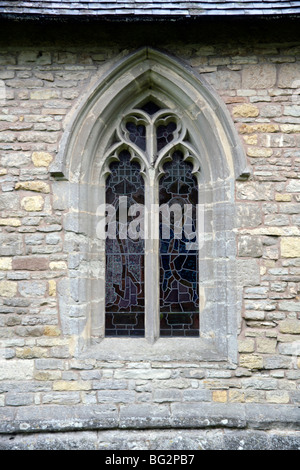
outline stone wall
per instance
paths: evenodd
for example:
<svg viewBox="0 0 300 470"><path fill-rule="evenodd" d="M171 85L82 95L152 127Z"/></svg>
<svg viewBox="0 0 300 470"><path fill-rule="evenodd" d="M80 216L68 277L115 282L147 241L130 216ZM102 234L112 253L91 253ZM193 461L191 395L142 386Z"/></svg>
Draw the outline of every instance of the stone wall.
<svg viewBox="0 0 300 470"><path fill-rule="evenodd" d="M239 260L251 260L260 274L244 286L242 309L236 313L239 319L238 338L238 363L183 361L133 361L74 358L74 337L62 334L57 292L59 281L69 278L69 270L78 269L75 240L79 247L81 235L68 230L63 224L63 217L68 208L64 190L52 190L61 182L49 173L49 166L55 159L66 125L79 99L106 62L132 50L126 41L106 39L100 43L91 38L89 43L73 45L61 36L55 44L37 39L29 45L21 41L22 36L10 44L1 43L0 60L0 250L0 448L22 447L30 442L32 446L47 447L50 436L19 437L17 442L10 439L9 433L32 433L56 431L61 447L79 446L77 437L65 432L85 431L86 445L99 448L106 442L112 448L128 448L133 433L126 428L151 429L147 443L143 434L136 434L137 446L158 448L164 428L174 429L164 436L166 448L181 448L178 443L183 436L186 448L230 448L237 435L252 442L249 446L299 448L300 397L300 154L300 43L293 38L260 42L253 38L247 43L234 38L227 42L217 35L215 42L197 40L197 34L184 43L168 36L162 46L167 52L184 61L204 77L224 101L232 117L248 160L250 178L236 182L235 192L237 213L237 250ZM226 429L226 435L214 430L203 440L203 429L215 428ZM93 432L103 429L103 440ZM170 444L170 436L178 438Z"/></svg>

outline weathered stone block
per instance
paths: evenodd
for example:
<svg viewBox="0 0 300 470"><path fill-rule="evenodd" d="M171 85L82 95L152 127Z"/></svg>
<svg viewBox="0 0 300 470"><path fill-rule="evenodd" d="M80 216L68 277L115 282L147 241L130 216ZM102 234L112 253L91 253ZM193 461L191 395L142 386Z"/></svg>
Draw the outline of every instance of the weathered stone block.
<svg viewBox="0 0 300 470"><path fill-rule="evenodd" d="M67 265L65 261L53 261L49 263L49 268L52 270L65 270L67 269Z"/></svg>
<svg viewBox="0 0 300 470"><path fill-rule="evenodd" d="M1 194L0 197L0 211L12 211L17 210L19 206L19 202L18 199L15 194Z"/></svg>
<svg viewBox="0 0 300 470"><path fill-rule="evenodd" d="M34 164L34 166L39 167L48 167L52 161L53 159L52 155L47 152L44 152L40 151L38 152L33 152L32 156L32 160Z"/></svg>
<svg viewBox="0 0 300 470"><path fill-rule="evenodd" d="M234 117L257 117L259 114L259 109L255 106L251 104L243 104L234 107L232 113Z"/></svg>
<svg viewBox="0 0 300 470"><path fill-rule="evenodd" d="M281 88L299 88L300 65L299 63L290 63L288 64L284 64L279 67L278 80L278 87Z"/></svg>
<svg viewBox="0 0 300 470"><path fill-rule="evenodd" d="M0 226L18 227L22 226L21 225L21 220L16 218L1 218L0 221Z"/></svg>
<svg viewBox="0 0 300 470"><path fill-rule="evenodd" d="M300 257L300 237L281 237L280 245L281 247L281 256L284 258L295 258Z"/></svg>
<svg viewBox="0 0 300 470"><path fill-rule="evenodd" d="M34 196L30 197L24 197L21 201L21 205L26 211L31 212L35 212L40 211L43 209L44 205L44 200L42 196Z"/></svg>
<svg viewBox="0 0 300 470"><path fill-rule="evenodd" d="M12 359L8 360L0 360L0 380L16 380L16 377L19 381L22 380L28 380L33 379L34 367L34 361L28 360L24 361Z"/></svg>
<svg viewBox="0 0 300 470"><path fill-rule="evenodd" d="M10 298L16 296L17 292L17 283L13 281L2 280L4 281L0 281L0 296L4 297L8 297Z"/></svg>
<svg viewBox="0 0 300 470"><path fill-rule="evenodd" d="M240 353L250 353L254 352L254 340L252 339L244 339L238 341L238 349Z"/></svg>
<svg viewBox="0 0 300 470"><path fill-rule="evenodd" d="M257 351L258 353L269 354L275 354L276 350L276 347L277 343L276 339L262 338L258 338L257 341Z"/></svg>
<svg viewBox="0 0 300 470"><path fill-rule="evenodd" d="M273 152L273 150L269 148L250 147L247 150L247 155L251 157L258 158L267 158L272 156Z"/></svg>
<svg viewBox="0 0 300 470"><path fill-rule="evenodd" d="M22 182L16 183L15 188L17 190L25 190L37 192L48 193L50 192L50 189L49 184L42 181L26 181Z"/></svg>
<svg viewBox="0 0 300 470"><path fill-rule="evenodd" d="M49 266L49 263L48 258L44 257L39 257L27 256L25 257L14 257L12 265L14 270L40 271L47 270Z"/></svg>
<svg viewBox="0 0 300 470"><path fill-rule="evenodd" d="M0 258L0 270L6 271L7 270L11 270L12 268L12 258L3 257L5 258Z"/></svg>
<svg viewBox="0 0 300 470"><path fill-rule="evenodd" d="M290 334L300 334L300 320L294 319L287 319L279 323L279 330L281 333Z"/></svg>
<svg viewBox="0 0 300 470"><path fill-rule="evenodd" d="M241 354L240 357L240 367L244 367L251 370L254 369L262 369L263 367L263 360L262 356L253 354Z"/></svg>
<svg viewBox="0 0 300 470"><path fill-rule="evenodd" d="M88 381L70 381L58 380L60 381L55 381L53 384L53 390L60 391L84 391L91 390L91 383Z"/></svg>
<svg viewBox="0 0 300 470"><path fill-rule="evenodd" d="M269 88L274 86L276 82L276 67L272 64L267 64L266 63L262 64L244 65L242 73L242 85L244 88L255 89L262 89Z"/></svg>
<svg viewBox="0 0 300 470"><path fill-rule="evenodd" d="M279 353L284 355L299 356L300 356L300 342L299 340L297 341L290 342L288 343L280 344L279 347Z"/></svg>
<svg viewBox="0 0 300 470"><path fill-rule="evenodd" d="M27 281L20 281L19 284L19 291L22 296L27 297L40 297L45 295L46 291L46 281L29 281L25 280Z"/></svg>
<svg viewBox="0 0 300 470"><path fill-rule="evenodd" d="M253 237L249 235L243 235L239 237L238 246L238 250L239 256L244 257L252 257L254 258L261 257L263 252L262 241L260 237Z"/></svg>
<svg viewBox="0 0 300 470"><path fill-rule="evenodd" d="M42 89L40 90L35 90L30 93L30 99L35 100L45 100L56 99L60 97L60 92L59 90L51 89Z"/></svg>
<svg viewBox="0 0 300 470"><path fill-rule="evenodd" d="M48 282L49 286L49 296L56 296L56 282L55 280L51 280Z"/></svg>

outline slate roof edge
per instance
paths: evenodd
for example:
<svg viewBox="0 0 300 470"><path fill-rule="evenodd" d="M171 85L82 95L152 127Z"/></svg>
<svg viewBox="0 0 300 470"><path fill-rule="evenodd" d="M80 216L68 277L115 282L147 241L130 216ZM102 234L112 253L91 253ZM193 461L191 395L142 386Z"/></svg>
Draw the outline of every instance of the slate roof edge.
<svg viewBox="0 0 300 470"><path fill-rule="evenodd" d="M300 19L300 12L288 13L281 13L275 12L271 13L267 12L259 14L246 14L241 12L230 14L227 13L215 15L209 14L188 14L184 15L174 14L171 13L166 15L158 14L139 14L135 13L105 14L95 14L91 15L87 14L58 14L22 13L8 13L0 11L0 19L25 20L42 20L71 21L77 20L78 21L150 21L178 21L203 19L207 20L222 19L260 19L264 20L281 19Z"/></svg>

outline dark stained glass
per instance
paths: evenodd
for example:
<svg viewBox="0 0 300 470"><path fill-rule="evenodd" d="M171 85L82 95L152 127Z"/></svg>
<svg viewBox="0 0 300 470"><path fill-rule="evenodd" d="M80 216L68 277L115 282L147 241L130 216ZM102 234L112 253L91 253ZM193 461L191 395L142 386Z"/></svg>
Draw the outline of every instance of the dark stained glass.
<svg viewBox="0 0 300 470"><path fill-rule="evenodd" d="M198 250L190 243L196 240L195 234L196 230L196 206L198 199L197 179L192 174L192 164L184 162L181 152L175 151L172 160L164 165L165 174L160 180L159 199L161 214L160 225L160 336L199 336L199 331L198 254ZM163 212L162 207L168 207L173 210Z"/></svg>
<svg viewBox="0 0 300 470"><path fill-rule="evenodd" d="M157 148L159 152L163 147L164 147L170 142L173 140L174 136L173 134L176 129L176 124L175 122L171 122L166 125L159 125L157 128Z"/></svg>
<svg viewBox="0 0 300 470"><path fill-rule="evenodd" d="M153 115L160 110L160 107L155 103L151 101L150 101L146 103L141 109L145 111L145 112L151 116Z"/></svg>
<svg viewBox="0 0 300 470"><path fill-rule="evenodd" d="M126 127L129 132L129 137L131 141L131 142L135 143L138 147L145 151L146 149L146 130L145 126L141 124L137 125L135 123L131 122L127 122Z"/></svg>
<svg viewBox="0 0 300 470"><path fill-rule="evenodd" d="M127 222L122 220L120 214L121 196L122 204L125 200L127 209L134 204L144 204L144 183L138 163L130 161L130 153L125 150L120 153L118 162L114 162L110 166L111 172L106 181L106 204L112 205L116 211L116 237L106 238L106 307L105 324L106 336L144 336L144 240L140 238L134 239L128 235L128 229L130 222L136 217L131 217L126 214Z"/></svg>

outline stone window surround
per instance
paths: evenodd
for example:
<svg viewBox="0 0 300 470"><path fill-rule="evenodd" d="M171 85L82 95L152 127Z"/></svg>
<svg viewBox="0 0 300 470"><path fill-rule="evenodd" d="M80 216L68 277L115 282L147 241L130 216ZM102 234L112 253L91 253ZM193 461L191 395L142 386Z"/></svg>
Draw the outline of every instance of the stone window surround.
<svg viewBox="0 0 300 470"><path fill-rule="evenodd" d="M77 270L69 261L69 276L59 282L58 289L61 327L64 334L74 336L74 356L116 360L141 360L228 361L235 364L237 360L237 337L239 325L243 279L241 265L236 259L234 188L236 179L247 179L248 173L244 152L229 114L223 102L202 77L182 62L154 49L143 48L126 56L104 65L69 118L57 157L50 170L54 178L54 197L61 195L62 185L69 195L70 207L65 216L65 238L70 250L69 260L78 259ZM105 202L105 181L109 160L104 158L111 142L112 132L126 115L136 106L151 99L163 103L165 107L180 116L195 150L194 165L200 168L198 175L199 203L205 206L205 244L199 255L200 287L200 338L158 338L158 331L158 246L147 259L146 272L146 338L104 338L105 286L105 242L96 238L97 207ZM148 162L144 163L149 186L157 184L157 170Z"/></svg>

